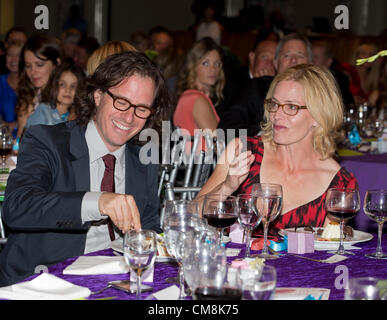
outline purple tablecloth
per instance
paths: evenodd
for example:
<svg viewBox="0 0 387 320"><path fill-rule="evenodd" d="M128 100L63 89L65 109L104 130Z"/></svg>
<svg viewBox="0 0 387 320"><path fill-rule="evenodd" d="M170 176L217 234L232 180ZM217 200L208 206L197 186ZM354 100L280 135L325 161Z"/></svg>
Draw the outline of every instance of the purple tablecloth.
<svg viewBox="0 0 387 320"><path fill-rule="evenodd" d="M375 235L371 241L356 244L362 250L352 250L356 254L341 262L334 264L329 264L311 261L291 256L283 256L276 260L265 262L274 266L277 271L277 287L295 287L328 288L331 290L329 300L342 300L344 297L344 289L335 287L335 283L340 285L342 279L346 272L349 278L355 277L372 276L376 277L387 278L387 260L378 260L367 258L364 255L375 251L377 240ZM72 258L49 268L49 272L61 278L78 285L87 287L92 291L96 291L106 286L109 281L128 279L128 274L112 275L94 275L86 276L64 275L63 270L69 265L77 259ZM155 292L171 285L164 280L168 277L173 277L177 275L177 266L169 263L155 263L155 270L153 287ZM89 299L95 299L107 297L113 297L118 300L128 300L135 299L135 294L130 294L111 288L100 294L91 296ZM323 259L327 258L331 255L325 251L317 251L314 253L304 255L312 258ZM244 256L244 246L240 244L229 243L226 247L237 248L242 248L239 257ZM90 253L89 255L113 255L111 249ZM383 239L383 244L386 252L387 250L387 234ZM143 300L150 294L150 292L142 294ZM26 279L31 281L36 275ZM228 258L229 262L236 257Z"/></svg>
<svg viewBox="0 0 387 320"><path fill-rule="evenodd" d="M345 167L348 171L353 173L357 180L359 185L359 190L362 204L361 209L354 219L355 229L370 232L376 232L377 228L377 224L368 218L364 213L363 208L362 208L366 191L372 189L387 189L387 153L382 154L358 156L342 157L341 166ZM386 223L384 230L387 230Z"/></svg>

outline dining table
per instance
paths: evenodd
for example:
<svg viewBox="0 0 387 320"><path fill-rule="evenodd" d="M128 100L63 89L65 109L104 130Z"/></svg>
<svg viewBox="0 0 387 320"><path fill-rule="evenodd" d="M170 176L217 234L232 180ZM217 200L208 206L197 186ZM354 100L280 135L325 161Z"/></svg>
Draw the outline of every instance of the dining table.
<svg viewBox="0 0 387 320"><path fill-rule="evenodd" d="M375 154L368 153L366 154L355 156L342 156L340 159L340 165L353 174L357 180L358 183L360 196L362 204L359 213L353 218L354 226L356 229L368 232L377 232L377 224L375 223L366 216L363 209L364 198L367 190L378 189L387 189L387 153ZM385 224L384 231L387 231L387 224Z"/></svg>
<svg viewBox="0 0 387 320"><path fill-rule="evenodd" d="M321 260L333 256L327 251L317 251L297 256L290 255L283 251L283 255L274 260L265 260L265 264L275 266L277 274L277 291L281 288L323 288L330 289L329 300L343 300L347 281L351 278L358 277L374 277L387 279L387 260L373 259L365 256L365 254L374 252L377 245L377 235L373 234L371 240L354 244L360 249L352 250L353 255L348 255L346 260L335 263L328 263L310 260ZM46 271L73 284L89 288L93 293L107 286L109 281L120 280L129 280L128 273L118 274L78 275L64 274L63 270L73 263L79 257L73 257L49 267ZM143 282L153 287L153 292L142 292L142 299L155 300L152 294L173 285L166 279L178 276L178 265L173 262L155 262L153 283ZM118 300L134 300L137 296L111 287L98 294L92 294L86 299L93 300L107 299ZM239 249L238 256L228 256L227 260L230 264L234 259L243 258L245 254L245 244L228 242L225 248ZM89 256L115 256L120 253L109 248L87 254ZM382 244L387 250L387 234L382 239ZM33 280L38 274L28 277L25 281ZM186 300L191 300L191 296L187 296ZM252 250L252 254L260 252Z"/></svg>

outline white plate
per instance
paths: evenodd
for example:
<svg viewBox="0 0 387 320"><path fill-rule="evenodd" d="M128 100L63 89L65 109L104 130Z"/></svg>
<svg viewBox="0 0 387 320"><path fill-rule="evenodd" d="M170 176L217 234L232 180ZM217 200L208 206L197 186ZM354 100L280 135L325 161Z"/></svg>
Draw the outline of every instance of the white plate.
<svg viewBox="0 0 387 320"><path fill-rule="evenodd" d="M122 238L120 238L115 240L110 243L110 248L113 250L123 254L123 242ZM172 257L170 256L156 256L156 262L169 262L174 261L176 260Z"/></svg>
<svg viewBox="0 0 387 320"><path fill-rule="evenodd" d="M373 237L373 235L369 233L357 230L353 230L353 236L349 238L344 239L343 244L348 246L352 245L357 243L364 242L371 240ZM312 229L316 232L314 232L315 240L315 245L320 245L327 246L331 245L334 246L338 246L340 242L339 240L318 240L318 238L322 238L321 237L317 235L316 231L319 229L325 229L323 228L316 228L316 227ZM286 228L288 229L283 229L279 231L279 235L283 236L287 234L288 231L294 231L294 228ZM299 227L298 229L297 227L297 232L306 232L303 227Z"/></svg>

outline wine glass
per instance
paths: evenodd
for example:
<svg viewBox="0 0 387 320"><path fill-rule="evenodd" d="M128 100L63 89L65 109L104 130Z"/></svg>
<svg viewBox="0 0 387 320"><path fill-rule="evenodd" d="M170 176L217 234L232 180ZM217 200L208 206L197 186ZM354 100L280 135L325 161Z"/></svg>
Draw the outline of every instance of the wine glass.
<svg viewBox="0 0 387 320"><path fill-rule="evenodd" d="M387 259L387 254L383 253L382 248L381 239L382 241L383 224L387 219L387 190L368 190L365 195L363 209L367 216L378 223L378 242L376 252L368 254L366 254L367 257L379 259Z"/></svg>
<svg viewBox="0 0 387 320"><path fill-rule="evenodd" d="M157 252L156 233L150 230L142 230L138 231L134 230L131 230L125 233L123 241L124 241L124 257L126 262L131 269L136 273L137 277L137 288L136 299L141 301L141 278L143 271L147 269L154 264Z"/></svg>
<svg viewBox="0 0 387 320"><path fill-rule="evenodd" d="M345 291L345 300L387 300L387 285L385 280L377 278L371 277L361 277L359 278L353 278L348 281L348 285Z"/></svg>
<svg viewBox="0 0 387 320"><path fill-rule="evenodd" d="M283 195L282 186L278 184L263 183L253 184L252 194L255 198L253 202L256 207L258 214L262 221L264 228L264 240L263 249L261 253L257 257L268 259L276 259L279 257L277 255L273 255L269 253L267 245L268 227L270 223L276 218L281 211L282 207L282 203Z"/></svg>
<svg viewBox="0 0 387 320"><path fill-rule="evenodd" d="M241 194L237 196L238 211L238 221L242 228L244 228L246 235L246 247L245 258L251 258L250 250L251 246L250 242L251 236L251 232L258 226L261 221L261 217L257 214L256 208L253 202L254 202L255 197L249 194Z"/></svg>
<svg viewBox="0 0 387 320"><path fill-rule="evenodd" d="M346 188L330 188L327 192L325 203L328 213L332 216L340 220L340 242L338 250L335 252L329 252L342 255L353 255L354 253L344 250L344 244L343 246L344 236L344 226L345 222L356 215L360 208L360 198L358 189Z"/></svg>
<svg viewBox="0 0 387 320"><path fill-rule="evenodd" d="M275 267L268 265L263 265L261 272L252 277L243 280L243 298L247 300L270 300L274 295L276 286L277 276Z"/></svg>
<svg viewBox="0 0 387 320"><path fill-rule="evenodd" d="M6 158L12 151L13 142L13 138L6 127L2 127L0 131L0 153L2 157L2 160L1 173L8 173L9 169L7 168L6 167Z"/></svg>
<svg viewBox="0 0 387 320"><path fill-rule="evenodd" d="M193 284L194 289L193 294L193 298L196 300L206 300L229 299L237 298L238 292L234 292L233 290L229 290L224 286L227 282L227 259L224 247L207 243L202 243L197 255L195 264L197 269L197 275L194 280L197 282Z"/></svg>
<svg viewBox="0 0 387 320"><path fill-rule="evenodd" d="M206 219L209 226L216 227L218 234L218 245L221 245L223 230L236 222L238 217L237 210L237 206L236 197L222 194L209 194L211 195L206 195L203 202L202 217Z"/></svg>
<svg viewBox="0 0 387 320"><path fill-rule="evenodd" d="M178 236L182 233L198 230L201 226L200 219L198 212L198 203L190 200L178 200L171 202L173 203L171 211L167 210L165 211L163 226L165 242L168 253L175 259L179 267L179 278L167 278L167 282L174 282L180 283L180 289L183 290L184 280L181 258L179 259L177 250ZM181 290L181 299L183 293ZM169 204L165 207L167 208Z"/></svg>

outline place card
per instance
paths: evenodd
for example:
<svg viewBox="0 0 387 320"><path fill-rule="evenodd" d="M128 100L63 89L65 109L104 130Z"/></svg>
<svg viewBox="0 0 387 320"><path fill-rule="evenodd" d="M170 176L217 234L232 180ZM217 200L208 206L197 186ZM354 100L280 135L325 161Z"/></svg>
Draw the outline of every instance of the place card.
<svg viewBox="0 0 387 320"><path fill-rule="evenodd" d="M321 260L321 262L332 264L339 262L340 262L347 259L347 257L345 256L340 255L336 254L324 260Z"/></svg>
<svg viewBox="0 0 387 320"><path fill-rule="evenodd" d="M227 257L238 256L241 250L242 249L232 248L226 248L226 255Z"/></svg>

